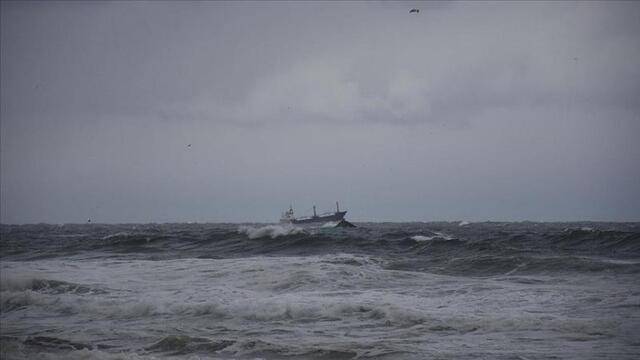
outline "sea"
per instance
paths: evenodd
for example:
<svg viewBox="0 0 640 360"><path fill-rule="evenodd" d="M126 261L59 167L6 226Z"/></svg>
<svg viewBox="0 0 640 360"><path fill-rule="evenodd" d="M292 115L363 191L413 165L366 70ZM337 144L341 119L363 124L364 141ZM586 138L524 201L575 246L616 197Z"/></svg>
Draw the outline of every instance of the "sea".
<svg viewBox="0 0 640 360"><path fill-rule="evenodd" d="M357 228L309 227L275 224L45 224L0 226L0 359L520 359L640 359L640 223L416 222L410 223L355 223Z"/></svg>

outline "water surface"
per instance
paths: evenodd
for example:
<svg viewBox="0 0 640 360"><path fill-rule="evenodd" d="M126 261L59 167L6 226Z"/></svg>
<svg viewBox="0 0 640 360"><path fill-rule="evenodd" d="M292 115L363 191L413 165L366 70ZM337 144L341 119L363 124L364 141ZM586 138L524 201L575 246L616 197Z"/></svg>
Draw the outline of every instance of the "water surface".
<svg viewBox="0 0 640 360"><path fill-rule="evenodd" d="M262 224L1 225L1 354L3 359L42 358L99 358L324 359L370 358L375 359L529 359L640 358L640 224L634 223L359 223L356 229L304 228Z"/></svg>

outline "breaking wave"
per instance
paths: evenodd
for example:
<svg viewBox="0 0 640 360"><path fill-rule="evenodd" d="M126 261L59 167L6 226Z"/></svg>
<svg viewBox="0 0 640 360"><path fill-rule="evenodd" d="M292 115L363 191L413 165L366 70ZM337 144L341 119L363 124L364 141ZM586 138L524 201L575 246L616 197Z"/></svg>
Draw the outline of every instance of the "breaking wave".
<svg viewBox="0 0 640 360"><path fill-rule="evenodd" d="M447 240L452 240L456 238L453 236L439 232L434 232L432 236L417 235L409 237L413 240L418 242L434 240L434 239Z"/></svg>
<svg viewBox="0 0 640 360"><path fill-rule="evenodd" d="M251 239L255 239L265 237L276 238L276 237L299 234L306 232L302 228L291 225L268 225L263 227L241 226L238 229L238 233L245 234Z"/></svg>
<svg viewBox="0 0 640 360"><path fill-rule="evenodd" d="M87 293L104 294L108 292L104 290L84 285L55 280L24 276L20 276L12 277L4 275L0 277L0 291L9 291L30 290L38 292L55 294L66 293L70 293L83 294Z"/></svg>
<svg viewBox="0 0 640 360"><path fill-rule="evenodd" d="M393 268L449 274L489 275L510 272L550 272L557 271L635 273L638 265L633 262L607 262L594 259L631 260L640 258L640 228L637 224L577 223L470 223L463 226L458 222L446 223L362 224L352 229L321 227L311 229L285 224L256 225L218 224L177 224L74 226L27 225L23 226L0 226L2 233L0 247L2 259L19 261L74 256L158 260L186 258L231 258L266 255L273 256L323 255L341 253L385 257ZM81 285L32 280L26 286L59 291L98 291ZM3 280L3 287L14 286Z"/></svg>
<svg viewBox="0 0 640 360"><path fill-rule="evenodd" d="M546 355L559 358L634 358L639 296L636 285L640 269L640 226L636 224L582 223L484 223L436 222L395 224L357 223L358 228L301 227L279 224L164 224L51 226L47 225L0 226L0 309L3 331L0 341L0 358L15 359L242 358L289 359L416 358L536 358L544 341ZM470 351L461 344L476 344L479 348Z"/></svg>
<svg viewBox="0 0 640 360"><path fill-rule="evenodd" d="M417 241L427 241L431 240L435 238L434 236L430 236L414 235L416 236L412 236L411 239Z"/></svg>

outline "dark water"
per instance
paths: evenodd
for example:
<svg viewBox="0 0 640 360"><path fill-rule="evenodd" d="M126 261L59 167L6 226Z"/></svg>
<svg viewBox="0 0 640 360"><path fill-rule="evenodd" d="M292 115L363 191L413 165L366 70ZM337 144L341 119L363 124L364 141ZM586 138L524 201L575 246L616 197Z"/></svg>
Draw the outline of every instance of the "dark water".
<svg viewBox="0 0 640 360"><path fill-rule="evenodd" d="M43 358L84 359L88 358L339 359L365 358L386 359L463 359L640 358L640 223L361 223L354 229L284 227L279 225L245 224L45 225L1 226L1 358Z"/></svg>

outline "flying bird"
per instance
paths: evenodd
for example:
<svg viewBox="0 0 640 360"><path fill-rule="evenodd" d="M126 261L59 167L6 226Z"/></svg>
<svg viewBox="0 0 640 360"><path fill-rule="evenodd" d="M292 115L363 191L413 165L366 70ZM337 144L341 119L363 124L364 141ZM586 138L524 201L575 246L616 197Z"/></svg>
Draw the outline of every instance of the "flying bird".
<svg viewBox="0 0 640 360"><path fill-rule="evenodd" d="M191 148L191 146L193 145L189 144L188 143L187 148Z"/></svg>
<svg viewBox="0 0 640 360"><path fill-rule="evenodd" d="M415 8L414 8L409 11L410 15L412 13L416 13L417 15L420 11L419 9Z"/></svg>

